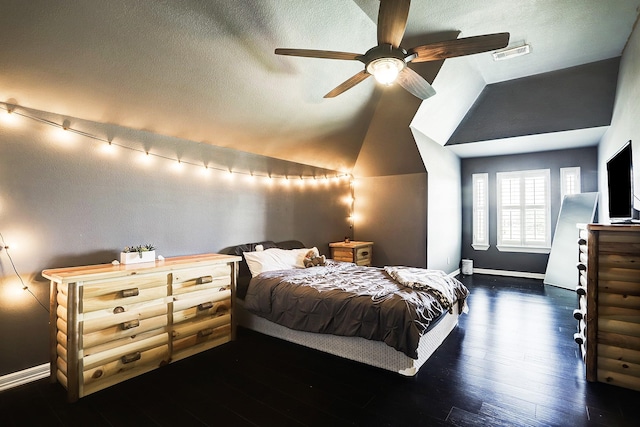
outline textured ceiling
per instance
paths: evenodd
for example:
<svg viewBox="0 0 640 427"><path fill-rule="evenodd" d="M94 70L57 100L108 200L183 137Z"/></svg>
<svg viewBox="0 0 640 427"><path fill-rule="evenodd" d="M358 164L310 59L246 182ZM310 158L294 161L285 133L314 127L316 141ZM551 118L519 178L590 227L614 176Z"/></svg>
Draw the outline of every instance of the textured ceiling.
<svg viewBox="0 0 640 427"><path fill-rule="evenodd" d="M196 0L171 1L113 0L53 1L45 0L0 0L0 25L4 32L0 44L0 101L15 100L19 105L84 119L130 127L332 169L347 170L353 168L381 97L372 78L334 99L322 99L323 94L362 69L360 62L274 56L276 46L364 52L375 44L378 0L325 0L321 1L283 0L224 1ZM512 43L530 42L532 55L498 63L487 54L447 60L434 83L438 94L423 103L412 125L436 140L449 137L484 83L501 81L620 55L637 16L640 0L536 0L526 1L412 0L405 47L454 36L459 32L461 37L504 31L512 32ZM451 114L419 114L425 108L430 111L447 111ZM453 100L447 94L460 92Z"/></svg>

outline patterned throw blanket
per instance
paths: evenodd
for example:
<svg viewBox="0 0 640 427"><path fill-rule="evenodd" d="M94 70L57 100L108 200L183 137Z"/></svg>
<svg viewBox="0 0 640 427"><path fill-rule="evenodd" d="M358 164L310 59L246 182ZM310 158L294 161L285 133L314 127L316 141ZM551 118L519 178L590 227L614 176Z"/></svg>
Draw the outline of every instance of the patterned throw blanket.
<svg viewBox="0 0 640 427"><path fill-rule="evenodd" d="M426 331L429 325L457 301L463 305L469 292L461 282L442 273L429 274L434 286L420 285L420 290L416 285L412 287L400 284L383 268L361 267L354 264L328 261L328 266L265 272L251 280L245 299L245 307L252 312L274 322L296 330L347 336L357 336L384 342L416 360L419 339ZM427 272L431 270L417 269Z"/></svg>
<svg viewBox="0 0 640 427"><path fill-rule="evenodd" d="M443 307L451 312L453 305L458 299L455 290L455 283L457 279L450 277L440 270L431 270L419 268L396 266L388 267L384 267L385 272L397 282L404 286L414 289L423 290L428 290L435 294ZM460 313L468 313L468 309L465 298L460 301L466 303L460 306Z"/></svg>

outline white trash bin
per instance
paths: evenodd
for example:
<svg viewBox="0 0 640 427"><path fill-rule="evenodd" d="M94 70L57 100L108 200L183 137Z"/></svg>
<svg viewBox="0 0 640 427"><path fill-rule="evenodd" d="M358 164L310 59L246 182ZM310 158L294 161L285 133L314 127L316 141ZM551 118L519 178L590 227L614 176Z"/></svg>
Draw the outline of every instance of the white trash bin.
<svg viewBox="0 0 640 427"><path fill-rule="evenodd" d="M473 275L473 260L469 259L462 259L461 271L463 275Z"/></svg>

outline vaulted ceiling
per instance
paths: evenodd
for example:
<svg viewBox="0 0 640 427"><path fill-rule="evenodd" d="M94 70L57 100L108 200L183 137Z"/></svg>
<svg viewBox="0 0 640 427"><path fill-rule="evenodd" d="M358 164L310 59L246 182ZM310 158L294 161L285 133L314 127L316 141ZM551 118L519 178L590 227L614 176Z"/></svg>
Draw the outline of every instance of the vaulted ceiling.
<svg viewBox="0 0 640 427"><path fill-rule="evenodd" d="M374 132L385 135L385 123L371 123L381 118L380 109L395 107L392 103L371 78L334 99L323 99L324 94L363 68L360 62L275 56L276 47L321 49L363 53L376 44L377 0L254 0L238 1L186 0L178 1L106 0L61 1L37 0L0 0L0 64L0 100L71 117L114 124L336 170L352 170L365 140ZM511 32L511 46L530 42L532 54L507 61L494 62L489 53L423 64L414 68L436 87L437 95L406 110L398 123L408 123L442 145L448 140L485 85L620 56L637 17L640 0L534 0L519 2L508 0L412 0L403 46L408 47L435 41L499 32Z"/></svg>

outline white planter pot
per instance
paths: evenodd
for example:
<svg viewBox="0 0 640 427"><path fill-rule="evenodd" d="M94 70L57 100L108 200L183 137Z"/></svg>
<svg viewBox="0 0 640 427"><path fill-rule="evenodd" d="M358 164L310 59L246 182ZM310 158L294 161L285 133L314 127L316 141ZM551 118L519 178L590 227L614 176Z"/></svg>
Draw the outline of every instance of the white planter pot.
<svg viewBox="0 0 640 427"><path fill-rule="evenodd" d="M126 252L128 253L122 252L120 254L120 264L131 264L142 263L155 262L155 251L140 252L142 253L134 252Z"/></svg>

